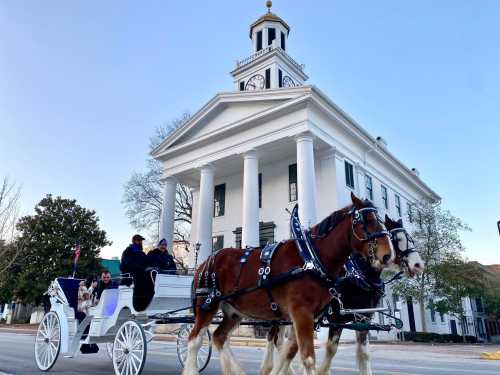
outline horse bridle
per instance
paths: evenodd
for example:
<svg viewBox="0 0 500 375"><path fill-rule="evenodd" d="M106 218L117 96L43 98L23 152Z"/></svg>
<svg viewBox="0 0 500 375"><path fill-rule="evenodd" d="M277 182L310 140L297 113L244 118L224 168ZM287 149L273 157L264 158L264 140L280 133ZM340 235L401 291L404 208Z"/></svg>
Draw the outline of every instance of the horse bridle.
<svg viewBox="0 0 500 375"><path fill-rule="evenodd" d="M416 253L418 252L415 246L414 241L409 234L404 228L395 228L389 231L391 239L396 252L399 253L402 262L408 267L408 258L411 253ZM395 236L399 233L403 233L406 237L407 245L408 245L406 250L401 250L399 247L399 239Z"/></svg>
<svg viewBox="0 0 500 375"><path fill-rule="evenodd" d="M376 239L386 236L388 236L392 238L390 232L385 229L385 225L378 215L378 210L374 207L367 207L359 209L354 208L351 210L352 220L352 232L355 238L361 242L368 242L368 257L371 262L375 259L375 254L378 244ZM366 215L370 213L374 213L377 221L384 229L379 231L371 232L368 229ZM355 228L360 222L363 226L364 238L359 237L356 232Z"/></svg>

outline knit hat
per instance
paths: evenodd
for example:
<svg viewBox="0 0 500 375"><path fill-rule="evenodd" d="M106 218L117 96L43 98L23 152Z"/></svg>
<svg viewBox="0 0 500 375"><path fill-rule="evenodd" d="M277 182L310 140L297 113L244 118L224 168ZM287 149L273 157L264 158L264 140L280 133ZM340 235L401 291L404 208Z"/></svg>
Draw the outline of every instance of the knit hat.
<svg viewBox="0 0 500 375"><path fill-rule="evenodd" d="M159 243L158 242L158 246L162 246L163 245L167 246L167 242L166 239L161 239Z"/></svg>

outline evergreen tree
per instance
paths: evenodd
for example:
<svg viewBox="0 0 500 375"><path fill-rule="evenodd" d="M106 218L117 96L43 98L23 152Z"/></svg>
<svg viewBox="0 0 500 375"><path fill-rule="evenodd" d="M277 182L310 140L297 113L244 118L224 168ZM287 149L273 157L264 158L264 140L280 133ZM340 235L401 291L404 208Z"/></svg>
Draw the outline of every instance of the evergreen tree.
<svg viewBox="0 0 500 375"><path fill-rule="evenodd" d="M75 244L79 240L81 247L81 252L76 277L84 278L97 275L100 269L98 257L101 248L112 243L107 239L105 231L101 230L98 224L99 220L94 211L80 206L75 200L48 195L35 206L35 214L22 217L16 225L20 235L17 241L23 244L22 254L13 266L16 270L14 280L10 279L11 286L14 290L15 297L19 298L26 303L33 302L38 303L52 280L59 276L68 276L72 274L72 268Z"/></svg>

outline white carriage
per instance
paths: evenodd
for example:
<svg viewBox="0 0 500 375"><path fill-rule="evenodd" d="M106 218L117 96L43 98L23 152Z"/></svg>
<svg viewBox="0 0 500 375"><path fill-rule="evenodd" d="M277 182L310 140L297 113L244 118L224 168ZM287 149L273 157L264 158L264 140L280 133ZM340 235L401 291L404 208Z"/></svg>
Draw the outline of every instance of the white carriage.
<svg viewBox="0 0 500 375"><path fill-rule="evenodd" d="M158 273L154 279L154 296L146 309L138 312L134 307L133 300L134 286L121 285L104 290L98 304L94 307L89 308L89 313L80 323L76 317L78 289L81 280L72 278L58 278L51 283L48 292L52 308L44 316L37 331L35 343L35 361L40 371L47 371L51 369L60 354L68 358L75 357L79 352L82 345L96 344L105 347L112 360L115 375L139 375L145 364L148 343L153 337L155 323L159 320L168 323L184 323L178 331L177 340L177 352L179 360L184 363L187 346L187 337L193 317L180 315L181 311L188 310L191 305L191 292L192 276L163 274ZM211 358L211 340L208 332L204 342L204 349L200 354L198 365L200 371L205 368Z"/></svg>

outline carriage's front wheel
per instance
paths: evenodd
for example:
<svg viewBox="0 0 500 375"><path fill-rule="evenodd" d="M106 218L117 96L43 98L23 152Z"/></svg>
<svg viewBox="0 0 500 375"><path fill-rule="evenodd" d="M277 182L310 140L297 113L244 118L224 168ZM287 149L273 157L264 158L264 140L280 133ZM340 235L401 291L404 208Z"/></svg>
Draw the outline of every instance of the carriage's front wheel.
<svg viewBox="0 0 500 375"><path fill-rule="evenodd" d="M35 360L38 367L41 371L46 371L50 370L57 360L60 351L61 341L61 331L59 317L54 311L49 311L43 318L38 328L36 336L34 349L35 355Z"/></svg>
<svg viewBox="0 0 500 375"><path fill-rule="evenodd" d="M180 329L177 336L177 353L179 361L183 367L187 358L188 348L188 337L193 327L193 324L183 324ZM204 370L207 366L210 360L212 352L212 347L211 336L210 332L206 329L206 333L203 338L203 343L198 353L197 359L198 371L200 372Z"/></svg>
<svg viewBox="0 0 500 375"><path fill-rule="evenodd" d="M144 330L140 324L132 320L128 320L120 326L114 340L112 351L112 358L114 370L116 375L139 375L143 368L146 360L147 344Z"/></svg>

